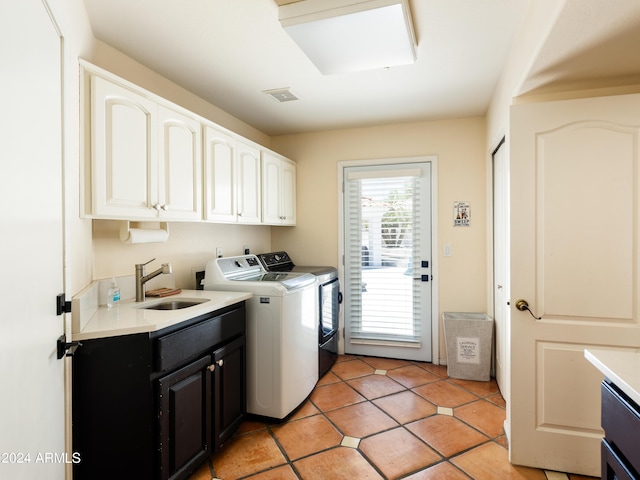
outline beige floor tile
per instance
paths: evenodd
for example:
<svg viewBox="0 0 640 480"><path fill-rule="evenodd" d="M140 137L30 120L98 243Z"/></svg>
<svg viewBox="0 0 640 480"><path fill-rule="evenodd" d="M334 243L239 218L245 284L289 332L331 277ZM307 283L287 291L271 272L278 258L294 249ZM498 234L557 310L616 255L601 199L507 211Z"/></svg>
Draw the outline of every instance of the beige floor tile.
<svg viewBox="0 0 640 480"><path fill-rule="evenodd" d="M298 419L307 417L318 414L319 411L312 402L307 400L303 405L299 407L296 411L287 418L286 421L293 421Z"/></svg>
<svg viewBox="0 0 640 480"><path fill-rule="evenodd" d="M430 363L418 362L414 362L414 364L427 371L436 375L442 378L448 378L448 371L446 365L434 365Z"/></svg>
<svg viewBox="0 0 640 480"><path fill-rule="evenodd" d="M410 364L410 362L405 360L391 359L384 358L378 357L361 357L361 360L373 367L374 369L383 370L390 370L406 366Z"/></svg>
<svg viewBox="0 0 640 480"><path fill-rule="evenodd" d="M486 397L490 395L494 395L500 393L499 388L494 378L489 381L479 381L456 379L450 379L449 381L454 384L458 385L463 388L481 397Z"/></svg>
<svg viewBox="0 0 640 480"><path fill-rule="evenodd" d="M364 402L328 412L325 414L343 434L352 437L361 438L398 426L397 422L390 417L370 402Z"/></svg>
<svg viewBox="0 0 640 480"><path fill-rule="evenodd" d="M445 461L409 476L403 480L469 480L470 477L448 462Z"/></svg>
<svg viewBox="0 0 640 480"><path fill-rule="evenodd" d="M238 429L235 433L235 435L241 435L267 428L267 426L264 422L258 421L249 420L245 420Z"/></svg>
<svg viewBox="0 0 640 480"><path fill-rule="evenodd" d="M361 402L367 400L347 384L343 382L337 383L315 388L310 397L311 400L317 408L324 412Z"/></svg>
<svg viewBox="0 0 640 480"><path fill-rule="evenodd" d="M338 447L294 462L294 465L303 480L372 480L383 479L367 461L358 450L347 447Z"/></svg>
<svg viewBox="0 0 640 480"><path fill-rule="evenodd" d="M222 447L222 449L213 456L212 460L215 476L224 479L239 478L287 463L276 443L267 430L260 430L254 433L234 437Z"/></svg>
<svg viewBox="0 0 640 480"><path fill-rule="evenodd" d="M431 448L400 426L393 430L380 433L364 439L360 443L360 449L367 457L387 478L397 478L404 475L435 463L441 460L441 456Z"/></svg>
<svg viewBox="0 0 640 480"><path fill-rule="evenodd" d="M207 461L196 470L189 478L189 480L210 480L213 478L209 461Z"/></svg>
<svg viewBox="0 0 640 480"><path fill-rule="evenodd" d="M463 422L453 417L441 415L437 415L406 425L406 428L412 432L429 445L435 449L441 454L446 457L451 457L463 451L488 441L488 437L470 427Z"/></svg>
<svg viewBox="0 0 640 480"><path fill-rule="evenodd" d="M374 368L361 360L355 358L355 360L340 362L342 363L337 363L332 367L331 372L341 379L343 380L347 380L371 374L376 370Z"/></svg>
<svg viewBox="0 0 640 480"><path fill-rule="evenodd" d="M342 380L334 374L330 371L329 371L317 382L316 387L330 384L339 382Z"/></svg>
<svg viewBox="0 0 640 480"><path fill-rule="evenodd" d="M494 442L489 442L451 459L451 463L457 466L475 480L494 480L499 479L522 480L546 480L546 476L542 470L524 467L519 467L511 465L508 460L508 451Z"/></svg>
<svg viewBox="0 0 640 480"><path fill-rule="evenodd" d="M328 420L323 415L316 415L314 416L286 423L280 426L276 426L272 428L273 433L289 458L293 460L339 445L342 440L342 436Z"/></svg>
<svg viewBox="0 0 640 480"><path fill-rule="evenodd" d="M370 400L405 390L405 387L404 387L392 379L385 375L374 374L350 380L346 382L357 391L366 398Z"/></svg>
<svg viewBox="0 0 640 480"><path fill-rule="evenodd" d="M387 375L391 378L408 388L416 387L425 384L441 380L440 377L421 368L415 365L410 365L387 372Z"/></svg>
<svg viewBox="0 0 640 480"><path fill-rule="evenodd" d="M498 394L487 396L485 399L503 408L506 408L506 402L503 397L499 392Z"/></svg>
<svg viewBox="0 0 640 480"><path fill-rule="evenodd" d="M478 397L456 385L452 384L448 381L441 380L436 382L426 384L412 389L416 393L438 406L447 407L457 407L470 402L477 400Z"/></svg>
<svg viewBox="0 0 640 480"><path fill-rule="evenodd" d="M506 416L506 410L484 400L480 400L454 409L454 416L462 420L466 423L476 428L491 438L495 438L504 434L504 423Z"/></svg>
<svg viewBox="0 0 640 480"><path fill-rule="evenodd" d="M252 476L246 478L246 480L298 480L297 476L293 470L290 465L283 465Z"/></svg>
<svg viewBox="0 0 640 480"><path fill-rule="evenodd" d="M373 400L373 403L401 424L412 422L435 414L437 410L435 405L411 391L407 390L402 392Z"/></svg>

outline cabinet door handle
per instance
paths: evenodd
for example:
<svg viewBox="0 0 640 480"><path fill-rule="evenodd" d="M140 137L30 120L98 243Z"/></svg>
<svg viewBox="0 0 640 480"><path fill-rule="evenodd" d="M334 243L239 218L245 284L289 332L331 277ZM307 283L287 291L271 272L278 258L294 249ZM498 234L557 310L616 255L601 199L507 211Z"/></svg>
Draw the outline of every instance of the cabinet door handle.
<svg viewBox="0 0 640 480"><path fill-rule="evenodd" d="M224 363L223 359L221 359L217 361L218 366L222 367Z"/></svg>
<svg viewBox="0 0 640 480"><path fill-rule="evenodd" d="M207 368L210 372L214 372L216 367L216 366L212 364L211 366L210 364Z"/></svg>

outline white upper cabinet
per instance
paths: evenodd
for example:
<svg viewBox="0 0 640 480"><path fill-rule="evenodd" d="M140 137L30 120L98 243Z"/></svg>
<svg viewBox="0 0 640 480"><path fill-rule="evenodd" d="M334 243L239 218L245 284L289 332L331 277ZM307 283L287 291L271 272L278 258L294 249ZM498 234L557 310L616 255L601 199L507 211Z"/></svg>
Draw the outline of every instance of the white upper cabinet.
<svg viewBox="0 0 640 480"><path fill-rule="evenodd" d="M295 163L281 156L271 152L263 152L262 165L263 170L262 175L263 203L263 223L274 225L296 225L296 210L295 206L296 198L296 168Z"/></svg>
<svg viewBox="0 0 640 480"><path fill-rule="evenodd" d="M236 206L235 183L236 139L230 135L217 130L209 126L205 126L204 157L204 219L208 221L221 222L236 222Z"/></svg>
<svg viewBox="0 0 640 480"><path fill-rule="evenodd" d="M295 163L248 140L104 70L81 60L83 97L81 119L85 124L84 150L85 156L81 200L83 215L101 219L181 221L198 221L262 225L296 225L296 168Z"/></svg>
<svg viewBox="0 0 640 480"><path fill-rule="evenodd" d="M205 126L204 178L204 219L209 221L257 224L261 222L260 150L239 140L228 134L210 126Z"/></svg>
<svg viewBox="0 0 640 480"><path fill-rule="evenodd" d="M156 130L151 116L156 108L155 103L124 88L97 76L91 76L91 159L92 213L94 217L111 218L123 218L136 217L154 219L158 214L152 207L152 198L157 194L153 179L156 175Z"/></svg>
<svg viewBox="0 0 640 480"><path fill-rule="evenodd" d="M261 155L259 149L238 140L237 147L237 181L236 185L237 191L237 201L238 223L245 223L256 224L261 223L261 208L262 204L261 185Z"/></svg>
<svg viewBox="0 0 640 480"><path fill-rule="evenodd" d="M94 74L91 78L91 107L90 122L92 215L97 218L154 220L199 220L201 216L201 130L198 122L192 118L174 111L130 90Z"/></svg>
<svg viewBox="0 0 640 480"><path fill-rule="evenodd" d="M170 217L175 220L200 220L202 216L201 168L202 163L201 140L201 127L199 122L194 119L162 106L158 106L159 148L159 157L158 183L159 187L158 204L164 218Z"/></svg>

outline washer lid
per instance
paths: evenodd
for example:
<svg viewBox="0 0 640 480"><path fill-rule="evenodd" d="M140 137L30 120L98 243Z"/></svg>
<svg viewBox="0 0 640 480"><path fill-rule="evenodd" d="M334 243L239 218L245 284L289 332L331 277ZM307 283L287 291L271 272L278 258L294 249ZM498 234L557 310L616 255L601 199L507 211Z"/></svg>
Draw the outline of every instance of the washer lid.
<svg viewBox="0 0 640 480"><path fill-rule="evenodd" d="M279 284L289 290L297 289L316 282L316 277L308 273L274 272L267 272L262 266L255 255L245 255L234 257L225 257L213 259L208 262L205 271L204 286L208 285L224 283L247 282L270 282Z"/></svg>

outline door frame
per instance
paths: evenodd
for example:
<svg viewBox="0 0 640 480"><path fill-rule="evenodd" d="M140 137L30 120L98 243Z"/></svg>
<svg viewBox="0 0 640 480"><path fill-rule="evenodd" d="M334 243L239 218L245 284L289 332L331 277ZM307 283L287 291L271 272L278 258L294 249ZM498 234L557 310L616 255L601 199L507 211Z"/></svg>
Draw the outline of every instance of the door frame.
<svg viewBox="0 0 640 480"><path fill-rule="evenodd" d="M345 284L345 275L344 260L345 256L344 233L344 170L348 167L359 167L383 165L419 163L429 163L431 167L431 224L432 272L433 280L431 284L432 291L431 312L431 332L432 364L440 365L440 346L439 335L440 329L438 291L439 293L439 261L438 254L439 250L438 237L438 193L437 189L438 181L438 157L434 155L425 155L423 156L399 157L338 161L338 189L339 193L338 206L338 276L342 285ZM339 320L338 353L343 355L345 351L345 326L344 309L340 309Z"/></svg>
<svg viewBox="0 0 640 480"><path fill-rule="evenodd" d="M501 148L505 150L507 170L509 166L509 140L505 130L501 129L495 140L490 145L488 152L488 186L487 192L488 198L488 226L487 230L489 238L487 254L488 262L488 284L492 287L487 289L489 313L496 322L496 265L495 244L496 240L495 229L495 209L496 205L495 200L496 185L495 180L495 155ZM510 280L507 278L506 285L505 325L506 345L504 362L507 371L504 377L505 381L500 392L506 401L510 402L510 324L511 320L510 311ZM510 427L508 416L504 422L504 429L508 440L510 436ZM496 337L494 341L496 350L494 362L495 370L493 374L497 375L497 356L498 340ZM510 270L510 255L508 253L506 260L507 277ZM507 211L507 230L510 224L510 218ZM509 194L509 186L507 185L507 197ZM507 209L510 202L507 198Z"/></svg>

